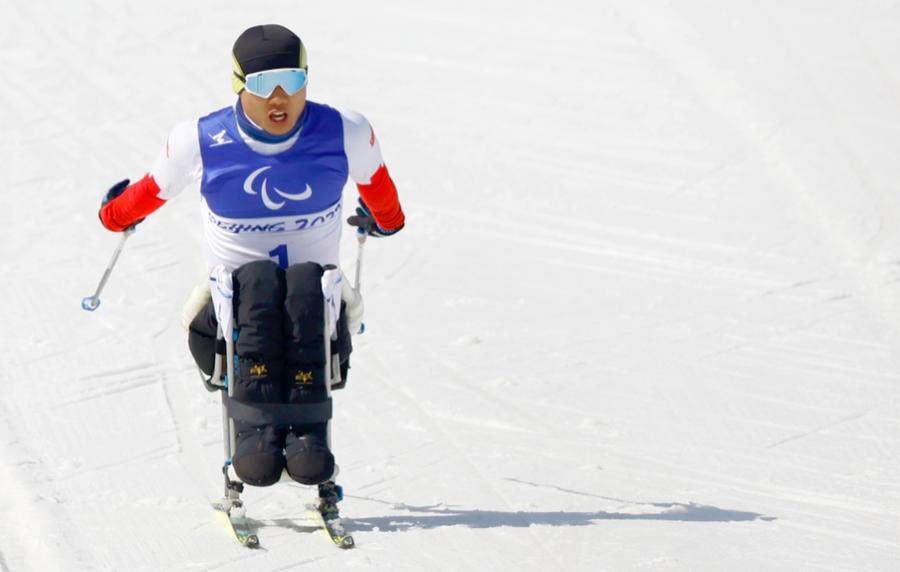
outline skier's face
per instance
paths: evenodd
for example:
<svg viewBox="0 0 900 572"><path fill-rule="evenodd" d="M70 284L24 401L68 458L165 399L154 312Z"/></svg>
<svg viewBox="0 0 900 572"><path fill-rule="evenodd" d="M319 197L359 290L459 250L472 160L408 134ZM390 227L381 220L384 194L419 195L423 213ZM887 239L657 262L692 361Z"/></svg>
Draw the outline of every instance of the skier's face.
<svg viewBox="0 0 900 572"><path fill-rule="evenodd" d="M240 93L240 98L243 109L249 119L269 133L275 135L281 135L289 132L295 125L303 111L306 101L306 87L289 96L279 85L267 99L252 94L245 90Z"/></svg>

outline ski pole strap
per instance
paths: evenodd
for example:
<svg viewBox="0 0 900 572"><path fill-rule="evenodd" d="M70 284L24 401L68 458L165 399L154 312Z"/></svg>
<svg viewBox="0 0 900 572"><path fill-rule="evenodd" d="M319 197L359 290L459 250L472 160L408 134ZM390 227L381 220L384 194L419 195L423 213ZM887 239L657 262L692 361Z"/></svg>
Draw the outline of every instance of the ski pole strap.
<svg viewBox="0 0 900 572"><path fill-rule="evenodd" d="M328 398L321 402L301 404L288 404L247 402L232 398L227 400L226 407L228 415L232 420L253 425L294 425L326 422L332 418L332 399Z"/></svg>

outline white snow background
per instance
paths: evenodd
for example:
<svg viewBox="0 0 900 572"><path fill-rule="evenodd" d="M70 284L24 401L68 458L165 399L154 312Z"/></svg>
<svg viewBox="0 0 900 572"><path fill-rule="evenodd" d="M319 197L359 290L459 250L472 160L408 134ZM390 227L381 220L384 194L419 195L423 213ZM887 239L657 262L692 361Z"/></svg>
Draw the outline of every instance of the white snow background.
<svg viewBox="0 0 900 572"><path fill-rule="evenodd" d="M900 569L900 204L900 2L887 0L629 1L288 2L160 1L149 2L0 0L0 229L0 568L7 570L895 570ZM230 45L243 28L271 21L294 28L310 48L310 99L359 110L373 122L408 216L407 228L395 238L369 241L363 280L369 331L357 339L349 388L335 395L334 446L347 496L341 507L359 547L342 552L304 525L301 507L314 490L287 484L247 491L248 514L258 524L263 551L240 548L208 505L222 493L220 402L200 385L179 322L182 303L202 271L199 201L189 192L163 207L131 237L95 314L82 311L118 239L96 221L100 197L113 182L145 173L174 124L230 104ZM352 270L356 242L348 231L342 247L347 269Z"/></svg>

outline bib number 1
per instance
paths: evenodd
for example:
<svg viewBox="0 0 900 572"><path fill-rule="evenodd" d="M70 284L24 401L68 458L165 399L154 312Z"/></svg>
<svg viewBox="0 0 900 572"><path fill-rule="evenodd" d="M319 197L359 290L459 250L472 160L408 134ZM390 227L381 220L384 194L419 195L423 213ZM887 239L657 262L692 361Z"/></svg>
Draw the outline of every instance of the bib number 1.
<svg viewBox="0 0 900 572"><path fill-rule="evenodd" d="M281 244L274 249L268 252L269 256L275 259L279 266L283 269L287 269L288 265L288 257L287 248L286 244Z"/></svg>

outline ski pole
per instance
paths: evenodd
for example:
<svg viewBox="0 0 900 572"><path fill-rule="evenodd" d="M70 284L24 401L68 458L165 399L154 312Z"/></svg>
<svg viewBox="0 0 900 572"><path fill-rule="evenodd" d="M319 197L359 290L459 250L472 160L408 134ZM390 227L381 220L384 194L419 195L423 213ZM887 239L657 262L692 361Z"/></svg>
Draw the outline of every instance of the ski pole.
<svg viewBox="0 0 900 572"><path fill-rule="evenodd" d="M100 306L100 295L111 273L128 238L134 231L136 227L132 226L123 231L122 236L102 277L94 294L82 299L81 304L82 308L87 311L94 311Z"/></svg>
<svg viewBox="0 0 900 572"><path fill-rule="evenodd" d="M355 281L354 289L358 294L360 291L361 271L363 259L363 248L367 238L367 234L363 229L359 228L357 231L357 240L358 246L356 266Z"/></svg>
<svg viewBox="0 0 900 572"><path fill-rule="evenodd" d="M354 290L357 296L360 296L361 278L361 274L363 259L363 253L364 247L367 237L366 231L361 228L357 228L357 241L358 245L356 266ZM360 322L360 327L357 335L365 333L365 324Z"/></svg>

